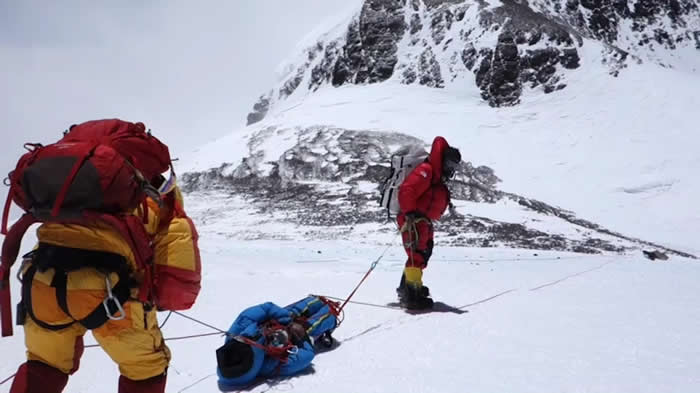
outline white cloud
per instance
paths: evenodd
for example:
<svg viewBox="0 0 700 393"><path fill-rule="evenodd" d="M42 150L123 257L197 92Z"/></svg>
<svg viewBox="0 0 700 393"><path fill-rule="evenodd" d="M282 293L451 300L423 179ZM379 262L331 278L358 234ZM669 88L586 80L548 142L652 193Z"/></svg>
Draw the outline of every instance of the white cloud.
<svg viewBox="0 0 700 393"><path fill-rule="evenodd" d="M33 0L29 1L0 3L0 59L4 71L0 75L0 117L2 121L2 142L0 146L0 174L7 173L21 152L21 144L28 141L54 142L70 124L97 118L116 117L143 122L170 145L175 156L244 124L246 115L256 98L274 83L274 68L285 58L303 36L324 19L357 0L254 0L220 1L101 2L81 1L54 2Z"/></svg>

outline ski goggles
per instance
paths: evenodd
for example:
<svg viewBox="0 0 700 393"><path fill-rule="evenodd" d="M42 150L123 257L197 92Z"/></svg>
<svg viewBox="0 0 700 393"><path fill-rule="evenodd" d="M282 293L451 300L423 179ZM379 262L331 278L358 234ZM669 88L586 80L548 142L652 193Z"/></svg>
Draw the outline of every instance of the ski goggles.
<svg viewBox="0 0 700 393"><path fill-rule="evenodd" d="M166 195L175 189L176 185L176 175L174 169L171 164L169 173L160 175L165 179L157 189L159 194L162 196Z"/></svg>
<svg viewBox="0 0 700 393"><path fill-rule="evenodd" d="M448 179L449 179L453 178L456 172L460 165L460 163L455 161L449 160L445 160L443 163L443 172Z"/></svg>

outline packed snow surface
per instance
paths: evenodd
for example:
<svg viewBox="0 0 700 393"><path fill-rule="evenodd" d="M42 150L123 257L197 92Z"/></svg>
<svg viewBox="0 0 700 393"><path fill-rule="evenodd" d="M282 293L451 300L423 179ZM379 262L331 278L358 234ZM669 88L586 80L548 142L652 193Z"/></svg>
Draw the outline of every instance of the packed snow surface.
<svg viewBox="0 0 700 393"><path fill-rule="evenodd" d="M638 255L600 256L507 249L450 248L438 246L424 277L436 300L469 312L461 314L436 312L412 316L400 310L350 303L345 309L344 321L334 334L339 344L334 350L316 355L311 371L303 375L262 383L246 390L252 392L294 391L299 392L498 392L694 392L700 382L700 340L696 339L700 326L700 294L697 290L700 263L678 257L664 262L652 262ZM222 228L204 225L200 227L204 285L196 306L185 314L225 330L244 308L270 300L284 306L310 293L346 297L381 253L386 253L352 300L381 306L395 301L395 292L405 259L397 237L378 244L336 241L235 241L219 234ZM168 392L216 392L215 350L224 340L215 336L168 342L174 354L168 377ZM85 350L80 369L70 380L66 392L115 392L119 370L98 347ZM14 337L2 339L1 379L12 374L24 359L23 332L19 328ZM166 338L213 332L207 328L173 314L163 329ZM14 300L18 300L18 285L13 285ZM0 392L9 392L9 383L0 387ZM89 333L85 344L95 343Z"/></svg>

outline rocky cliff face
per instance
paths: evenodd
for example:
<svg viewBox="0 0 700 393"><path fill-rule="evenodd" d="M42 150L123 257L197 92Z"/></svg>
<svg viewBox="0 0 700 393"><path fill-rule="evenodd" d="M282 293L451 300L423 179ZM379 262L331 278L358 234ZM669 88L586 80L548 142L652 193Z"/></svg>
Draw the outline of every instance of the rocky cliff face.
<svg viewBox="0 0 700 393"><path fill-rule="evenodd" d="M578 71L582 64L583 49L587 46L599 54L597 62L616 77L629 61L655 63L667 67L698 66L700 55L700 11L697 0L469 0L366 0L348 25L324 35L306 49L291 66L278 85L259 98L248 118L248 125L262 120L272 106L296 93L310 93L323 86L378 83L393 80L406 84L418 84L433 88L478 88L482 98L492 106L517 105L525 90L532 89L550 93L567 87L567 74Z"/></svg>

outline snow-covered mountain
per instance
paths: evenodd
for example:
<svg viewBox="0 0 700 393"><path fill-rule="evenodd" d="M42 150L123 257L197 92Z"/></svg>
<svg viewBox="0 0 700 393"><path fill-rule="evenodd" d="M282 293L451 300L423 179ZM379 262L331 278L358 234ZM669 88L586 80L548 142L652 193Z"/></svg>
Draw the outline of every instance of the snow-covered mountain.
<svg viewBox="0 0 700 393"><path fill-rule="evenodd" d="M296 94L306 94L327 85L370 84L391 80L437 88L453 87L458 88L478 87L482 98L493 106L519 104L524 90L537 89L549 93L565 88L571 81L570 74L581 71L581 51L590 46L600 53L600 64L588 64L587 67L602 67L614 77L630 63L645 62L698 73L697 52L700 48L700 8L695 0L658 1L654 0L505 0L501 1L419 0L365 0L357 12L318 37L312 37L297 58L282 67L278 85L260 97L248 117L248 125L265 118L270 108Z"/></svg>
<svg viewBox="0 0 700 393"><path fill-rule="evenodd" d="M299 57L282 65L280 82L256 104L249 126L199 149L184 161L182 180L186 191L206 197L195 213L209 222L228 222L234 230L228 236L247 238L356 239L369 242L395 230L377 204L378 186L388 173L389 156L408 144L429 144L436 135L444 135L451 144L461 148L465 162L453 187L459 213L447 217L437 226L439 242L452 245L551 249L592 253L658 247L685 256L700 252L691 228L700 228L700 215L690 208L700 196L694 172L700 167L696 121L691 117L699 103L696 91L700 84L700 11L693 1L655 2L575 2L571 1L501 2L366 0L355 10L302 43Z"/></svg>
<svg viewBox="0 0 700 393"><path fill-rule="evenodd" d="M202 293L186 316L204 322L209 328L177 315L159 318L173 355L168 374L168 392L216 392L216 350L224 341L211 326L225 330L244 308L269 301L285 306L311 292L343 298L367 277L345 310L343 323L334 333L337 347L314 358L313 366L298 376L266 380L243 391L356 392L605 392L692 393L699 384L700 351L699 264L691 256L699 254L700 142L697 117L700 59L698 5L692 0L568 0L508 1L414 0L366 0L340 20L325 26L301 45L299 56L283 64L280 81L257 103L248 126L201 147L176 163L187 210L198 227L203 270ZM446 216L437 226L436 249L423 277L436 301L461 311L410 315L391 307L406 258L395 229L376 203L379 183L388 172L389 156L408 144L429 144L439 134L461 150L464 161L453 185L457 213ZM119 370L88 334L80 371L71 377L66 392L109 392L115 389ZM25 358L22 329L1 343L0 380L10 377ZM640 248L666 249L671 260L651 262L638 253ZM0 393L9 392L10 383L0 384ZM13 285L13 299L19 299L19 285ZM27 236L25 252L35 243Z"/></svg>

